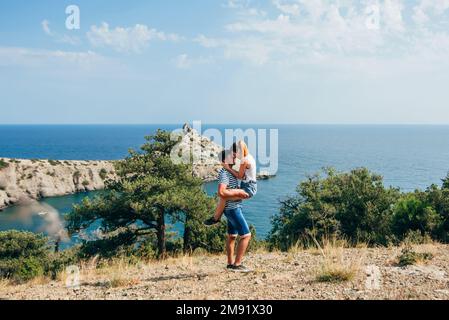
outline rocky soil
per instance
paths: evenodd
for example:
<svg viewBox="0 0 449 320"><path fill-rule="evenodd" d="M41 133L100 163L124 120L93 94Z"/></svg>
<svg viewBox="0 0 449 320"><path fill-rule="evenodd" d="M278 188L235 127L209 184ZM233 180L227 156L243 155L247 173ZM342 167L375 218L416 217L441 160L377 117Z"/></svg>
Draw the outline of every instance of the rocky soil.
<svg viewBox="0 0 449 320"><path fill-rule="evenodd" d="M347 282L323 283L315 280L324 260L318 251L300 251L287 253L271 252L258 252L249 254L246 263L253 271L247 274L234 273L224 269L225 257L202 255L172 259L162 262L143 263L137 266L118 265L104 269L94 270L85 265L81 270L79 288L67 288L64 275L60 280L51 282L43 280L34 283L21 285L11 285L4 281L0 283L0 299L183 299L290 299L294 300L311 299L449 299L449 245L433 245L423 250L434 252L434 258L426 264L399 267L394 264L401 248L344 249L343 257L346 262L352 262L358 265L353 279ZM373 266L380 270L378 287L369 285Z"/></svg>

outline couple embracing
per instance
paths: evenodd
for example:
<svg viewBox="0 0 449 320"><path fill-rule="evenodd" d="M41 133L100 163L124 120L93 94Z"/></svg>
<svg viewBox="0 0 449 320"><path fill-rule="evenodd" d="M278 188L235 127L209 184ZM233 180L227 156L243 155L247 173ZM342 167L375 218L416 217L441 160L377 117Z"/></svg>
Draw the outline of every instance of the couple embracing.
<svg viewBox="0 0 449 320"><path fill-rule="evenodd" d="M219 158L223 167L219 173L219 178L218 191L219 201L214 216L204 222L206 225L211 226L218 224L223 214L227 217L228 231L226 246L228 263L227 269L238 272L249 272L249 270L241 263L251 240L251 232L242 211L242 201L252 198L257 192L257 171L255 158L250 154L247 146L243 140L237 143L234 143L230 150L225 150L219 154ZM237 171L233 169L237 158L239 159L240 165ZM236 237L240 237L236 254L235 251Z"/></svg>

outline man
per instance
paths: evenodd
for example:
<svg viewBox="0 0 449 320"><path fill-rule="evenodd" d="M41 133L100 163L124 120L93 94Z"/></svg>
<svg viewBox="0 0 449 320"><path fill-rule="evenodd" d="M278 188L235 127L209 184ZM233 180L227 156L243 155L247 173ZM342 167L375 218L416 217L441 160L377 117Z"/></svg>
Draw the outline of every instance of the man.
<svg viewBox="0 0 449 320"><path fill-rule="evenodd" d="M233 191L229 190L239 189L238 180L230 172L223 168L219 173L219 178L218 193L219 197L227 199L224 212L228 222L228 231L226 247L227 253L228 264L227 268L233 271L240 272L250 272L242 263L243 258L245 254L251 239L251 232L242 212L242 198L247 198L250 196L242 190L242 194L236 197ZM233 165L235 161L235 154L231 151L223 151L220 156L221 162ZM237 236L240 236L236 254L235 253L235 247Z"/></svg>

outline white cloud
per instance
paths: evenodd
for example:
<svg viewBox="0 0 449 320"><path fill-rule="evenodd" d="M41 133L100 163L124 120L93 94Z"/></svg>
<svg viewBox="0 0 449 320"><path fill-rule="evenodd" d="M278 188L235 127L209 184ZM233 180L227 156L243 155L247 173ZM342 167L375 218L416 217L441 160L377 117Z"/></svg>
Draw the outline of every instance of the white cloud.
<svg viewBox="0 0 449 320"><path fill-rule="evenodd" d="M145 48L146 48L151 40L172 41L176 41L181 38L175 34L168 34L149 27L145 25L138 24L133 27L117 27L114 29L110 29L108 23L102 23L100 27L93 25L87 35L87 36L91 44L98 47L110 47L119 52L131 52L140 53Z"/></svg>
<svg viewBox="0 0 449 320"><path fill-rule="evenodd" d="M11 66L34 67L38 68L41 67L53 67L57 65L60 66L72 67L91 68L99 65L108 63L108 60L102 56L92 51L81 52L54 50L56 51L27 48L13 47L0 47L0 66Z"/></svg>
<svg viewBox="0 0 449 320"><path fill-rule="evenodd" d="M402 13L404 9L403 5L402 0L385 0L382 9L381 7L381 12L383 12L383 17L385 21L385 26L388 31L399 32L403 32L405 29L403 22L403 18Z"/></svg>
<svg viewBox="0 0 449 320"><path fill-rule="evenodd" d="M176 66L181 69L187 69L191 67L192 63L187 54L182 54L178 56L176 60Z"/></svg>
<svg viewBox="0 0 449 320"><path fill-rule="evenodd" d="M189 69L195 66L209 64L213 62L213 59L209 57L197 57L193 58L191 57L187 54L184 53L177 56L174 62L176 67L180 69Z"/></svg>
<svg viewBox="0 0 449 320"><path fill-rule="evenodd" d="M295 15L295 16L300 14L300 8L299 4L295 3L284 3L280 1L282 0L273 0L273 4L282 12L286 14Z"/></svg>
<svg viewBox="0 0 449 320"><path fill-rule="evenodd" d="M77 37L71 36L64 34L65 35L60 35L52 31L50 27L50 22L47 20L43 20L41 23L42 28L44 32L44 33L53 38L56 42L68 44L73 45L77 45L81 43L80 39Z"/></svg>
<svg viewBox="0 0 449 320"><path fill-rule="evenodd" d="M424 24L430 22L430 16L439 16L445 13L445 11L449 9L449 0L420 0L419 4L413 8L414 13L412 18L416 23L420 24Z"/></svg>
<svg viewBox="0 0 449 320"><path fill-rule="evenodd" d="M248 2L248 0L229 0L221 6L232 9L241 9L247 6Z"/></svg>
<svg viewBox="0 0 449 320"><path fill-rule="evenodd" d="M307 0L272 0L273 8L269 16L248 17L237 14L234 21L225 26L228 35L219 38L201 35L195 39L203 47L213 49L222 49L224 58L248 61L256 66L269 63L292 64L312 64L329 63L346 65L347 61L360 61L359 65L372 65L372 60L385 61L412 61L414 56L427 61L440 59L441 63L449 64L449 57L445 45L447 32L425 32L418 26L411 23L405 14L413 15L413 4L402 0L367 1L363 2L352 0L339 1ZM444 13L449 7L449 0L421 0L420 7L424 12ZM367 28L367 22L370 17L365 5L370 3L379 4L379 29ZM237 12L250 9L246 7L241 9L236 8ZM364 59L368 64L361 63Z"/></svg>

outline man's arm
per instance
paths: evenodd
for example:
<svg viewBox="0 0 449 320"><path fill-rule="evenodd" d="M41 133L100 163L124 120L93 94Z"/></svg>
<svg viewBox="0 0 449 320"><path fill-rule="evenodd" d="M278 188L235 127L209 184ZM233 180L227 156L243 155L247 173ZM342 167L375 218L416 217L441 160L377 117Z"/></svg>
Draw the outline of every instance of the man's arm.
<svg viewBox="0 0 449 320"><path fill-rule="evenodd" d="M245 162L240 165L239 171L237 171L231 168L232 167L228 165L230 164L223 164L223 167L235 177L240 180L244 179L245 175L245 172L247 167L247 163Z"/></svg>
<svg viewBox="0 0 449 320"><path fill-rule="evenodd" d="M249 196L244 190L238 189L227 189L227 184L219 184L218 189L218 194L221 198L230 200L234 199L238 200L245 199L249 198Z"/></svg>

